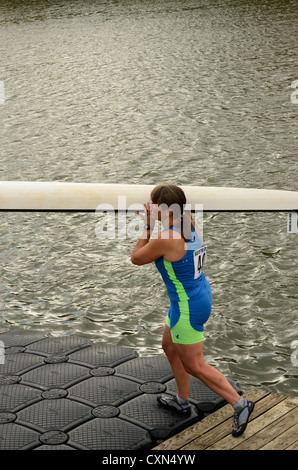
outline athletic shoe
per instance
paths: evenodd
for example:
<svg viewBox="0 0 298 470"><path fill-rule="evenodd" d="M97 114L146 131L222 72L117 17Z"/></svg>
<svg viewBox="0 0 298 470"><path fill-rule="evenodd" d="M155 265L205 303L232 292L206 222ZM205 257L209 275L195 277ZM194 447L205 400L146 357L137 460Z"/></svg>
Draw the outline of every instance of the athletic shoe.
<svg viewBox="0 0 298 470"><path fill-rule="evenodd" d="M189 415L191 411L191 408L189 404L184 405L179 404L177 400L177 397L173 397L165 395L163 395L158 397L157 396L157 400L160 405L165 408L176 413L184 415Z"/></svg>
<svg viewBox="0 0 298 470"><path fill-rule="evenodd" d="M250 401L247 401L247 403L245 407L238 413L235 412L234 417L234 428L232 432L232 436L236 437L240 436L245 430L250 416L253 411L254 407L254 402Z"/></svg>

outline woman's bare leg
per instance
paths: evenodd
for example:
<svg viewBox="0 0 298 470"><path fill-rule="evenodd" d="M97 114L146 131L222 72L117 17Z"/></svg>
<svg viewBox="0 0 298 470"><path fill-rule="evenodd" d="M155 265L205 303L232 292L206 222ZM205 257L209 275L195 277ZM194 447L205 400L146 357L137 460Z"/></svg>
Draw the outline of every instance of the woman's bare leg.
<svg viewBox="0 0 298 470"><path fill-rule="evenodd" d="M180 398L188 400L189 398L189 375L186 371L180 359L177 351L171 337L170 328L166 325L165 325L162 343L162 346L167 357L169 361L174 375L177 387L177 392Z"/></svg>
<svg viewBox="0 0 298 470"><path fill-rule="evenodd" d="M188 345L178 344L175 343L174 346L184 368L187 373L201 380L205 385L216 393L233 406L240 399L239 395L231 385L223 374L213 367L205 363L203 355L203 340L202 342Z"/></svg>
<svg viewBox="0 0 298 470"><path fill-rule="evenodd" d="M235 423L232 435L236 437L241 435L245 430L250 416L254 408L254 403L244 400L234 389L224 375L215 368L205 363L203 355L203 341L199 343L187 345L173 343L172 340L169 327L165 326L163 340L163 347L170 363L175 377L179 397L188 400L189 396L189 376L191 375L199 379L209 388L233 406L235 413ZM174 406L164 403L160 398L159 402L163 405L174 409ZM186 412L182 408L181 412Z"/></svg>

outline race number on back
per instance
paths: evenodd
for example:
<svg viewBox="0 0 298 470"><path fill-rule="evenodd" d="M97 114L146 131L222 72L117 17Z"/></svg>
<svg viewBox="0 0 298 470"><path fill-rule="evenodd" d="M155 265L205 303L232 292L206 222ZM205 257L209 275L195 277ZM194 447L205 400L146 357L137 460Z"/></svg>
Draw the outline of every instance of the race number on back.
<svg viewBox="0 0 298 470"><path fill-rule="evenodd" d="M200 275L202 271L206 256L206 252L207 248L204 244L201 248L195 251L194 252L193 256L194 262L194 279L198 278Z"/></svg>

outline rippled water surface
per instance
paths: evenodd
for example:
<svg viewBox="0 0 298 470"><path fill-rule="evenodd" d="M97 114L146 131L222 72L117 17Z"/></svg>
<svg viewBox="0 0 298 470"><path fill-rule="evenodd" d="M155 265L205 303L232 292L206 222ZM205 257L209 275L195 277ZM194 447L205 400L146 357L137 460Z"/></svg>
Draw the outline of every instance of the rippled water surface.
<svg viewBox="0 0 298 470"><path fill-rule="evenodd" d="M292 84L297 78L297 10L295 1L148 1L43 1L33 2L0 1L0 79L5 85L5 104L0 106L0 180L62 181L154 184L164 181L187 185L256 187L270 189L297 190L297 105L291 101ZM162 282L153 265L138 267L131 265L130 257L135 241L129 238L104 240L96 236L98 214L34 213L0 213L0 273L0 331L10 328L41 329L55 335L74 334L105 342L131 347L143 355L163 355L160 344L168 302ZM296 356L298 299L297 236L287 234L286 213L205 213L203 226L204 238L208 246L208 261L205 271L213 290L213 314L206 327L205 355L209 362L246 388L262 386L281 393L297 395L298 366Z"/></svg>

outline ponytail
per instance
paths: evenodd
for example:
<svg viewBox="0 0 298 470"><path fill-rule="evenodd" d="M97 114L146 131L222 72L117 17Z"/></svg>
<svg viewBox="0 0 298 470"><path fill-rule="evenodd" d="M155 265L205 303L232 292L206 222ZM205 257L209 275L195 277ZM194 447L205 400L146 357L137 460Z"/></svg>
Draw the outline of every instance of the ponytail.
<svg viewBox="0 0 298 470"><path fill-rule="evenodd" d="M181 233L185 241L186 242L192 239L192 222L191 213L189 212L184 211L181 216Z"/></svg>

